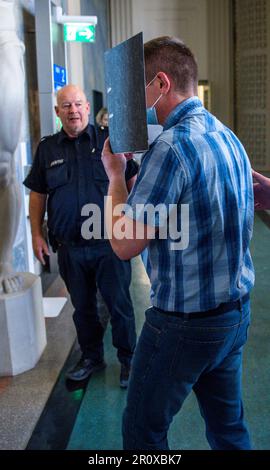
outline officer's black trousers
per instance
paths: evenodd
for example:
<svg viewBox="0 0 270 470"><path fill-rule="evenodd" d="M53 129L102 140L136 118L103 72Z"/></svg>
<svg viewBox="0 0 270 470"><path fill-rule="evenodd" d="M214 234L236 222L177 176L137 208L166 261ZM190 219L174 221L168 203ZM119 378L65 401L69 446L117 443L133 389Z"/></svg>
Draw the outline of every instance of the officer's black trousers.
<svg viewBox="0 0 270 470"><path fill-rule="evenodd" d="M121 363L129 364L131 360L136 343L136 337L134 313L129 291L131 279L131 266L129 261L121 261L113 252L108 242L104 242L93 246L73 246L61 245L58 250L58 260L60 273L68 289L75 311L73 317L83 357L91 358L98 362L103 359L103 339L104 331L98 316L96 294L98 287L111 315L113 345L117 348L117 355Z"/></svg>

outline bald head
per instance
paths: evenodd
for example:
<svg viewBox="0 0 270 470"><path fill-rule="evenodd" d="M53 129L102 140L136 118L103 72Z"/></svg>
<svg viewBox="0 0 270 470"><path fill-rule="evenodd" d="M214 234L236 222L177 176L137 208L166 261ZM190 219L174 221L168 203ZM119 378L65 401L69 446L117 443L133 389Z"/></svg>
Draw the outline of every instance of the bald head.
<svg viewBox="0 0 270 470"><path fill-rule="evenodd" d="M79 86L70 84L60 89L57 94L57 105L55 106L55 110L57 115L61 120L64 131L71 137L76 137L87 127L89 120L90 109L90 105L83 90Z"/></svg>
<svg viewBox="0 0 270 470"><path fill-rule="evenodd" d="M59 89L59 90L57 93L57 104L58 106L60 101L61 103L61 100L65 99L66 96L70 96L70 94L75 94L73 93L79 94L83 97L85 101L87 101L86 96L82 89L77 85L71 84L69 84Z"/></svg>

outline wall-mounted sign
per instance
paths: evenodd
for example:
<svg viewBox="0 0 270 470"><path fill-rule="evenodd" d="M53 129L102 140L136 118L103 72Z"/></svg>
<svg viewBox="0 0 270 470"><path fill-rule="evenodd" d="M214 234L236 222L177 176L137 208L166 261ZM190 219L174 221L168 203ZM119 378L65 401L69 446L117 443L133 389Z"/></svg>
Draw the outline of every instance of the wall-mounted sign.
<svg viewBox="0 0 270 470"><path fill-rule="evenodd" d="M67 80L66 69L63 67L56 64L53 64L53 68L54 84L54 89L56 92L61 88L67 84Z"/></svg>
<svg viewBox="0 0 270 470"><path fill-rule="evenodd" d="M91 24L77 23L65 23L64 26L64 41L83 42L95 42L95 25Z"/></svg>

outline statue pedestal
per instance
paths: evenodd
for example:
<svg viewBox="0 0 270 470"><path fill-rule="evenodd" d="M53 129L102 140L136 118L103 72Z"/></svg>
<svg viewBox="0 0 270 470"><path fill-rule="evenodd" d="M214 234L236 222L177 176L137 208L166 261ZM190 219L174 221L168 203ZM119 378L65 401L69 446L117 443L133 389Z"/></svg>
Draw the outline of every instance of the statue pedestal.
<svg viewBox="0 0 270 470"><path fill-rule="evenodd" d="M43 311L41 283L39 276L29 273L17 273L23 278L23 290L12 294L8 294L0 295L0 376L13 376L28 370L34 367L38 361L46 345L46 332Z"/></svg>

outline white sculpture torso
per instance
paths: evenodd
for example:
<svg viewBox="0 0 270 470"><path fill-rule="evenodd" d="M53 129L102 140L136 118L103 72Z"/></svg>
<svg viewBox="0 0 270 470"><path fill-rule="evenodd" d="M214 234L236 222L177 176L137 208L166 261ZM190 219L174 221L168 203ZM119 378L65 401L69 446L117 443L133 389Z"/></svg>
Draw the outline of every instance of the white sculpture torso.
<svg viewBox="0 0 270 470"><path fill-rule="evenodd" d="M15 20L13 8L14 8L14 4L13 0L0 0L0 31L15 31Z"/></svg>
<svg viewBox="0 0 270 470"><path fill-rule="evenodd" d="M14 157L14 153L19 142L21 125L21 121L24 103L24 75L23 58L24 46L17 36L15 28L15 20L13 8L13 1L5 0L0 0L0 84L3 115L1 120L0 133L0 294L15 292L21 288L21 282L19 276L14 273L12 267L12 249L18 226L20 211L20 194L15 176Z"/></svg>

